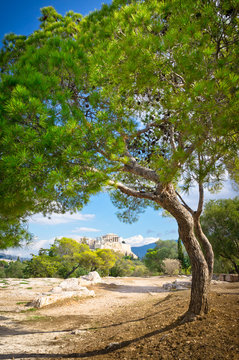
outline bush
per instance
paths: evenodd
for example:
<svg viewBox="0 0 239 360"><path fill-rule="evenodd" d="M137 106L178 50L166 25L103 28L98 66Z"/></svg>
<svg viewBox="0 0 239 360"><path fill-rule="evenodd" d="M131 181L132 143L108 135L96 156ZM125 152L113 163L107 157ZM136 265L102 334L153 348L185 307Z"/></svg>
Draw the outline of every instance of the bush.
<svg viewBox="0 0 239 360"><path fill-rule="evenodd" d="M165 273L171 276L174 275L178 275L180 271L180 261L177 259L167 259L163 260L162 266Z"/></svg>
<svg viewBox="0 0 239 360"><path fill-rule="evenodd" d="M123 256L123 257L119 255L118 259L114 265L110 270L110 276L118 277L131 276L138 277L145 276L149 275L149 271L147 267L139 260L135 260L128 256Z"/></svg>
<svg viewBox="0 0 239 360"><path fill-rule="evenodd" d="M0 278L5 278L6 276L6 275L5 271L3 267L0 267Z"/></svg>

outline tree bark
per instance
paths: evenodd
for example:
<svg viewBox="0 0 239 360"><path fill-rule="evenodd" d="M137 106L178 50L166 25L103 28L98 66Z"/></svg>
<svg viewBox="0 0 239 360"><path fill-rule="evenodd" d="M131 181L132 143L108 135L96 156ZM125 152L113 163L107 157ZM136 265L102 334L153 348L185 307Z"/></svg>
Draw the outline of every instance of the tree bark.
<svg viewBox="0 0 239 360"><path fill-rule="evenodd" d="M175 191L173 185L170 184L166 187L158 189L158 203L172 215L176 220L178 224L180 238L181 238L191 261L192 271L192 279L191 296L189 308L187 312L184 316L184 321L193 320L198 315L204 314L208 312L208 294L210 282L210 278L208 265L194 231L194 220L192 215L185 208L178 199Z"/></svg>
<svg viewBox="0 0 239 360"><path fill-rule="evenodd" d="M204 233L201 226L200 221L200 217L196 216L194 216L194 221L195 233L197 238L201 245L204 252L204 254L208 267L209 272L210 280L212 279L214 263L214 255L213 251L212 246L208 239Z"/></svg>

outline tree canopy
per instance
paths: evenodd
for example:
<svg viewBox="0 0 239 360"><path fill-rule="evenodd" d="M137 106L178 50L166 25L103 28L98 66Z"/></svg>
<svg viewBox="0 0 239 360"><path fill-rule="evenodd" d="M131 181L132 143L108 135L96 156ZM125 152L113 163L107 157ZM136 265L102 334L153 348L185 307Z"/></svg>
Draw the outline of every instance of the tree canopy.
<svg viewBox="0 0 239 360"><path fill-rule="evenodd" d="M169 259L176 259L178 258L177 247L177 242L174 240L158 240L154 249L148 249L148 250L143 260L145 264L151 271L156 272L163 272L164 268L163 267L163 261L168 258Z"/></svg>
<svg viewBox="0 0 239 360"><path fill-rule="evenodd" d="M80 243L73 239L67 238L55 239L50 249L40 249L39 254L33 256L31 260L26 262L26 267L25 272L28 276L41 277L54 277L54 276L67 278L71 276L78 277L76 276L82 275L95 270L99 271L101 275L108 275L110 270L115 264L117 256L114 252L109 249L97 249L96 251L90 250L88 245Z"/></svg>
<svg viewBox="0 0 239 360"><path fill-rule="evenodd" d="M230 165L235 174L238 150L238 29L238 4L236 0L212 1L160 1L114 0L110 6L103 5L101 10L84 17L71 11L64 16L58 14L53 7L43 8L40 29L27 36L6 35L0 57L1 78L0 82L1 176L0 194L2 199L1 216L20 220L30 213L75 210L87 203L91 195L103 189L109 189L113 201L121 211L119 215L124 221L134 221L146 206L162 207L175 217L179 226L179 234L191 259L193 274L192 292L190 309L192 313L197 313L206 308L207 289L213 266L213 256L210 244L201 229L199 220L203 205L203 188L207 186L216 189L219 185L230 154ZM195 212L184 201L178 187L187 190L195 181L199 185L199 202ZM197 294L200 287L201 302L196 303ZM201 251L199 241L205 252Z"/></svg>

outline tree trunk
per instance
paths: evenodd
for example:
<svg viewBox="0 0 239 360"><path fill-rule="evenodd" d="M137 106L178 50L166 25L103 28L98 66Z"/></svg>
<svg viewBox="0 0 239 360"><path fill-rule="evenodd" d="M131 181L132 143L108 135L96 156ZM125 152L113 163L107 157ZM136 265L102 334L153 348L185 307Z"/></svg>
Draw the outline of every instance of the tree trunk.
<svg viewBox="0 0 239 360"><path fill-rule="evenodd" d="M78 267L79 269L80 264L76 265L78 266L73 267L73 269L65 275L64 279L67 279Z"/></svg>
<svg viewBox="0 0 239 360"><path fill-rule="evenodd" d="M196 216L193 216L194 220L195 233L197 238L201 245L204 252L204 255L208 266L210 279L211 280L213 274L214 260L214 255L213 250L211 244L206 236L203 231L200 222L200 217Z"/></svg>
<svg viewBox="0 0 239 360"><path fill-rule="evenodd" d="M239 268L234 260L231 259L231 261L234 267L236 272L237 272L238 275L239 273Z"/></svg>
<svg viewBox="0 0 239 360"><path fill-rule="evenodd" d="M159 193L158 201L160 205L170 213L171 213L178 223L179 233L190 259L192 268L192 279L191 296L189 308L187 312L184 316L185 321L193 320L198 315L208 313L208 294L210 282L210 278L208 266L203 253L194 232L194 220L192 216L179 201L172 185L168 185L167 187L159 190L158 195Z"/></svg>

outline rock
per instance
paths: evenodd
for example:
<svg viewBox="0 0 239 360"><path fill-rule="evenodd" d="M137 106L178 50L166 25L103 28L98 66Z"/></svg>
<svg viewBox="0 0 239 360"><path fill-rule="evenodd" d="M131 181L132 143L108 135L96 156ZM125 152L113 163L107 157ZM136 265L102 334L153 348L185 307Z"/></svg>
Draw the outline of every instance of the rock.
<svg viewBox="0 0 239 360"><path fill-rule="evenodd" d="M87 288L78 286L78 291L63 291L58 293L54 293L50 292L42 294L33 301L32 306L39 308L56 302L60 300L64 300L74 297L76 297L95 296L95 292L92 290L88 290Z"/></svg>
<svg viewBox="0 0 239 360"><path fill-rule="evenodd" d="M102 281L102 280L99 274L97 273L99 272L94 271L92 272L91 272L87 275L85 275L80 277L80 284L82 280L85 281L91 282L92 284L101 283Z"/></svg>
<svg viewBox="0 0 239 360"><path fill-rule="evenodd" d="M61 290L68 291L78 291L80 287L79 283L78 278L68 278L70 279L66 279L59 284L59 287L63 289Z"/></svg>
<svg viewBox="0 0 239 360"><path fill-rule="evenodd" d="M174 282L168 283L164 283L162 287L166 290L170 291L171 290L183 290L187 289L191 286L191 282L186 282L175 280Z"/></svg>
<svg viewBox="0 0 239 360"><path fill-rule="evenodd" d="M58 286L56 287L55 287L50 291L53 293L59 293L63 291L62 287Z"/></svg>

